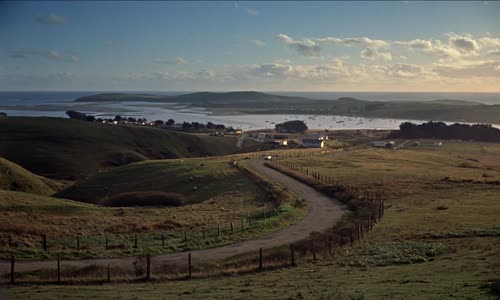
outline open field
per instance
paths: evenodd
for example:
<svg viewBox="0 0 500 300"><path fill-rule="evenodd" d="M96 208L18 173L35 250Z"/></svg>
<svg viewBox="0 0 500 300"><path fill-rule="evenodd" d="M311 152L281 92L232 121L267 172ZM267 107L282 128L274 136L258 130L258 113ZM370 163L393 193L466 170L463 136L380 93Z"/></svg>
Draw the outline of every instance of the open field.
<svg viewBox="0 0 500 300"><path fill-rule="evenodd" d="M230 154L241 150L236 147L236 137L217 137L177 132L148 127L104 124L93 122L86 122L61 118L8 117L0 119L0 156L11 161L36 174L51 178L65 179L70 180L80 179L96 173L101 170L134 162L152 159L220 155Z"/></svg>
<svg viewBox="0 0 500 300"><path fill-rule="evenodd" d="M385 216L362 243L340 250L331 258L325 258L316 263L299 262L299 267L231 277L200 279L181 281L81 286L48 286L10 287L8 291L20 299L27 299L35 290L40 299L48 299L55 295L102 298L115 297L146 299L151 298L208 299L219 298L246 299L251 298L288 299L377 299L388 298L439 299L451 297L457 299L494 299L498 297L491 288L500 278L500 260L497 255L500 244L500 231L498 198L500 187L496 182L500 179L500 144L447 141L442 147L434 147L425 141L418 146L408 146L409 150L366 149L325 154L321 156L289 158L296 163L315 171L330 175L340 182L364 185L387 192ZM78 296L72 294L75 288L81 289Z"/></svg>

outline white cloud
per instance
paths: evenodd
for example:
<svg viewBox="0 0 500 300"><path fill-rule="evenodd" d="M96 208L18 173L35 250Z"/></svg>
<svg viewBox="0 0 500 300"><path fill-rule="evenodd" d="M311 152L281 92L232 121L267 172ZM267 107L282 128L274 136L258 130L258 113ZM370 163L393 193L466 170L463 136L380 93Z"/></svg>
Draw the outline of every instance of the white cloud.
<svg viewBox="0 0 500 300"><path fill-rule="evenodd" d="M497 49L491 50L487 52L488 55L493 56L500 56L500 50L498 47Z"/></svg>
<svg viewBox="0 0 500 300"><path fill-rule="evenodd" d="M300 40L296 40L284 34L278 34L276 38L282 43L286 46L295 50L300 54L306 56L315 57L319 57L321 53L321 48L317 43L310 39Z"/></svg>
<svg viewBox="0 0 500 300"><path fill-rule="evenodd" d="M328 37L318 38L312 39L317 42L322 42L329 43L351 47L356 46L360 47L383 48L388 48L390 45L390 43L386 41L375 39L371 39L367 37L355 38L348 38Z"/></svg>
<svg viewBox="0 0 500 300"><path fill-rule="evenodd" d="M179 65L189 64L187 63L189 62L185 59L181 57L177 57L179 58L176 58L175 63Z"/></svg>
<svg viewBox="0 0 500 300"><path fill-rule="evenodd" d="M443 57L458 58L464 56L475 56L479 55L480 46L478 42L469 35L458 35L454 33L449 33L447 43L437 40L428 39L430 40L417 39L406 41L394 41L393 45L400 47L435 55Z"/></svg>
<svg viewBox="0 0 500 300"><path fill-rule="evenodd" d="M440 75L448 77L461 78L485 77L500 78L500 60L494 60L492 61L467 62L463 62L460 66L456 64L448 65L443 64L435 66L434 71Z"/></svg>
<svg viewBox="0 0 500 300"><path fill-rule="evenodd" d="M476 40L473 39L469 36L463 36L457 35L453 33L449 35L449 44L460 52L465 54L472 53L476 53L480 48Z"/></svg>
<svg viewBox="0 0 500 300"><path fill-rule="evenodd" d="M405 78L413 78L422 75L424 72L424 68L420 66L413 64L412 64L401 63L390 66L381 67L389 76Z"/></svg>
<svg viewBox="0 0 500 300"><path fill-rule="evenodd" d="M245 12L246 11L248 15L257 16L261 13L258 10L250 8L245 8Z"/></svg>
<svg viewBox="0 0 500 300"><path fill-rule="evenodd" d="M365 49L360 53L361 57L368 60L372 60L373 61L378 59L386 61L391 61L392 59L392 55L390 52L386 51L381 51L376 48L373 48L369 47Z"/></svg>
<svg viewBox="0 0 500 300"><path fill-rule="evenodd" d="M288 63L282 63L262 64L256 65L251 68L251 74L260 78L264 77L278 79L303 79L308 80L312 79L317 80L340 79L349 77L350 73L349 69L345 64L345 62L339 59L335 59L327 64L321 65L314 64L312 65L296 65Z"/></svg>
<svg viewBox="0 0 500 300"><path fill-rule="evenodd" d="M484 46L485 47L500 47L500 38L484 37L479 39L480 44Z"/></svg>
<svg viewBox="0 0 500 300"><path fill-rule="evenodd" d="M39 16L35 17L35 20L39 23L49 25L69 25L69 23L64 17L56 15L52 13L51 14Z"/></svg>
<svg viewBox="0 0 500 300"><path fill-rule="evenodd" d="M258 47L262 47L266 46L265 42L264 42L260 40L250 40L251 43Z"/></svg>

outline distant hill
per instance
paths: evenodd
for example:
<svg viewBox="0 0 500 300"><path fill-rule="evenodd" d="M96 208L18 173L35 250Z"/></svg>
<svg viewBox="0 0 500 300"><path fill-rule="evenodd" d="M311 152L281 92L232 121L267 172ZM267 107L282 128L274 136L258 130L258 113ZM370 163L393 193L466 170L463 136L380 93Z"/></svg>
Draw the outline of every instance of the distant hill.
<svg viewBox="0 0 500 300"><path fill-rule="evenodd" d="M461 100L452 100L446 99L442 100L417 102L405 101L370 101L344 97L334 100L323 100L275 95L250 91L221 93L207 92L193 93L174 96L160 96L137 94L100 94L76 99L77 102L104 102L143 101L163 103L180 103L188 105L207 108L213 111L223 113L227 111L252 114L307 114L340 115L381 118L432 120L467 122L479 122L500 124L500 105L489 105Z"/></svg>
<svg viewBox="0 0 500 300"><path fill-rule="evenodd" d="M58 190L62 189L62 184L34 174L14 163L0 157L0 190L14 191L31 193L41 195L51 195Z"/></svg>
<svg viewBox="0 0 500 300"><path fill-rule="evenodd" d="M283 96L264 93L251 91L240 91L238 92L229 92L225 93L209 92L200 92L185 94L174 96L164 96L145 94L113 93L107 93L81 97L74 100L76 102L129 102L134 101L157 102L167 103L170 102L176 102L200 105L242 103L258 103L271 101L274 102L294 102L308 100L312 100L308 98L300 97Z"/></svg>
<svg viewBox="0 0 500 300"><path fill-rule="evenodd" d="M59 118L9 117L0 119L0 156L20 165L33 173L51 178L74 180L88 176L101 170L134 162L153 159L221 155L230 154L239 150L234 137L216 137L176 132L160 129L147 127L103 124Z"/></svg>

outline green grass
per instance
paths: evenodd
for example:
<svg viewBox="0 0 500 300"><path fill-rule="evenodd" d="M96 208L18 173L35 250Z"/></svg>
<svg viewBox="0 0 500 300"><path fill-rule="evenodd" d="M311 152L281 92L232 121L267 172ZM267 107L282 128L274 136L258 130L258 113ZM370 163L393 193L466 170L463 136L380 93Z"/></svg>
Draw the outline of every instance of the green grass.
<svg viewBox="0 0 500 300"><path fill-rule="evenodd" d="M30 172L16 164L0 157L0 190L9 190L32 193L42 195L49 195L62 188L62 184L40 176L38 176Z"/></svg>
<svg viewBox="0 0 500 300"><path fill-rule="evenodd" d="M181 194L185 197L185 203L196 203L204 201L221 194L235 190L247 188L251 183L239 170L230 165L228 158L194 158L190 159L181 159L149 161L131 164L100 173L78 182L64 190L57 193L56 197L76 200L96 204L100 199L117 194L127 192L156 191L169 192Z"/></svg>
<svg viewBox="0 0 500 300"><path fill-rule="evenodd" d="M134 162L151 159L204 156L229 154L241 150L236 147L236 139L232 137L213 137L206 135L200 135L169 131L155 128L135 126L100 124L60 118L9 117L0 119L0 135L2 139L0 145L0 156L9 160L36 174L51 178L67 179L71 180L84 178L101 170Z"/></svg>

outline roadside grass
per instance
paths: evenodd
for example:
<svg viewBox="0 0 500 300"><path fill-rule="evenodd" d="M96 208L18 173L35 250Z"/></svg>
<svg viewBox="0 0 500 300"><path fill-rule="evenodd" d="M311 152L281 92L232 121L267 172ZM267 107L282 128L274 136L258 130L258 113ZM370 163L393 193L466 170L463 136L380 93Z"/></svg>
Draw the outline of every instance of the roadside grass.
<svg viewBox="0 0 500 300"><path fill-rule="evenodd" d="M307 212L307 207L286 203L276 212L262 192L251 181L236 188L211 197L205 201L178 207L151 207L107 208L70 200L46 197L16 192L0 191L0 212L2 216L0 223L0 258L6 259L13 255L18 259L32 259L55 258L58 254L66 258L116 257L136 255L144 253L157 254L215 247L255 238L291 225L301 219ZM42 251L42 237L46 233L49 251ZM76 251L76 236L80 236L80 251ZM13 247L7 246L10 235ZM136 235L138 239L138 247L134 248ZM252 218L252 227L248 223L248 218ZM108 239L108 249L106 250L106 235ZM229 229L232 222L234 233ZM240 229L243 220L244 231ZM162 246L162 233L165 241ZM206 235L203 239L203 229Z"/></svg>
<svg viewBox="0 0 500 300"><path fill-rule="evenodd" d="M356 253L338 253L335 257L315 263L299 263L299 267L262 272L256 272L240 276L227 276L212 278L141 283L142 282L86 285L75 284L69 285L51 285L37 284L13 286L8 287L7 291L16 299L32 299L35 294L37 299L53 299L59 297L63 298L82 299L88 298L99 299L119 298L128 299L286 299L416 299L441 299L445 298L464 299L498 299L491 291L492 280L498 275L493 268L499 264L493 260L495 249L490 249L495 238L468 238L463 241L468 243L470 247L464 247L460 244L454 244L456 240L445 241L449 247L456 250L435 256L433 260L421 263L403 264L380 266L351 266L342 264L337 259L351 256L356 257Z"/></svg>

